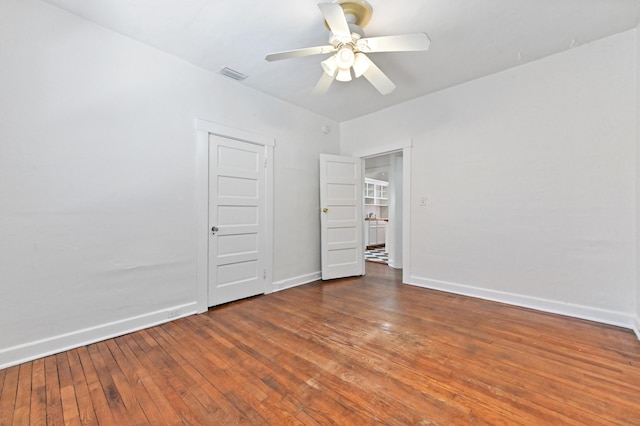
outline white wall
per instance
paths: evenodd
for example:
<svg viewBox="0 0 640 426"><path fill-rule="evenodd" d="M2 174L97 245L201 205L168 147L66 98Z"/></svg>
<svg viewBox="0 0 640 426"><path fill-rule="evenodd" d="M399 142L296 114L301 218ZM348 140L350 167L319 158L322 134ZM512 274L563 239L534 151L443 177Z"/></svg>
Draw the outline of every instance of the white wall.
<svg viewBox="0 0 640 426"><path fill-rule="evenodd" d="M413 142L411 165L411 258L410 283L629 326L635 311L635 103L635 31L629 31L488 77L435 93L341 125L341 150L347 154L412 138ZM418 198L426 195L427 207L418 206Z"/></svg>
<svg viewBox="0 0 640 426"><path fill-rule="evenodd" d="M35 0L0 0L0 288L0 367L52 351L166 319L166 309L180 308L182 315L194 311L196 294L195 271L195 138L194 119L199 118L275 138L274 281L285 281L290 285L317 275L320 268L319 239L318 152L338 153L339 133L322 134L323 124L338 130L338 124L250 89Z"/></svg>

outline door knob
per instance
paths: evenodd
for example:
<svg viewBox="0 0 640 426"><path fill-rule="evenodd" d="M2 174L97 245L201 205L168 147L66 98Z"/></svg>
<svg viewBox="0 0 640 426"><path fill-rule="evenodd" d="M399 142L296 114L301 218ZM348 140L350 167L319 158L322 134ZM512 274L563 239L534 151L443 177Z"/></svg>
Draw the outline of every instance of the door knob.
<svg viewBox="0 0 640 426"><path fill-rule="evenodd" d="M325 213L329 212L328 211L328 208L324 208L321 210Z"/></svg>
<svg viewBox="0 0 640 426"><path fill-rule="evenodd" d="M220 229L216 226L214 226L211 228L212 234L214 234Z"/></svg>

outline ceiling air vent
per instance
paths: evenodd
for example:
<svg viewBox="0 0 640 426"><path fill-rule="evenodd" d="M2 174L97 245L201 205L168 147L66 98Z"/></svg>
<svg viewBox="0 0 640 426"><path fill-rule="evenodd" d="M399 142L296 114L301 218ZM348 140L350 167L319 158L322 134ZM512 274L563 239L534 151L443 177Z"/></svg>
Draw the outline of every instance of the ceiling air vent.
<svg viewBox="0 0 640 426"><path fill-rule="evenodd" d="M247 78L248 76L240 72L227 67L223 67L218 71L220 74L238 81L241 81Z"/></svg>

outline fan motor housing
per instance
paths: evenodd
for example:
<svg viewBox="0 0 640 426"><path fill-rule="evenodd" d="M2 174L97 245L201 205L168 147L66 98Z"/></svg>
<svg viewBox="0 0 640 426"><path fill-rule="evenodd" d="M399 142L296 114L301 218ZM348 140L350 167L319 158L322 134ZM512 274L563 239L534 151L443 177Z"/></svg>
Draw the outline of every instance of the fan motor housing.
<svg viewBox="0 0 640 426"><path fill-rule="evenodd" d="M372 16L373 10L372 6L366 0L338 0L333 2L337 4L342 8L351 28L353 24L360 29L364 28L370 21ZM330 29L326 21L325 22L325 26ZM356 30L351 32L357 32ZM354 17L350 19L349 17Z"/></svg>

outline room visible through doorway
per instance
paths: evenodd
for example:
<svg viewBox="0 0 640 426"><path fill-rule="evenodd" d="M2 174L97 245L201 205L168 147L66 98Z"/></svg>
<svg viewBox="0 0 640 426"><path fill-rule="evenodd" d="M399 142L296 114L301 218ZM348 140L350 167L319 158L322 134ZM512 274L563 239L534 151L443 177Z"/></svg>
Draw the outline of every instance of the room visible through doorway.
<svg viewBox="0 0 640 426"><path fill-rule="evenodd" d="M388 252L386 251L386 247L382 247L378 248L367 248L365 251L365 260L368 261L387 264L388 262Z"/></svg>
<svg viewBox="0 0 640 426"><path fill-rule="evenodd" d="M402 230L401 226L402 208L401 202L402 192L402 152L397 152L365 158L364 163L364 185L363 183L365 260L373 262L388 264L393 267L396 259L396 249L401 243ZM401 261L396 263L396 267L401 267Z"/></svg>

